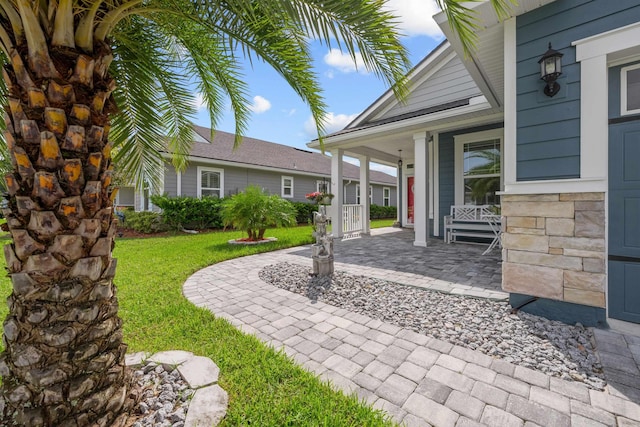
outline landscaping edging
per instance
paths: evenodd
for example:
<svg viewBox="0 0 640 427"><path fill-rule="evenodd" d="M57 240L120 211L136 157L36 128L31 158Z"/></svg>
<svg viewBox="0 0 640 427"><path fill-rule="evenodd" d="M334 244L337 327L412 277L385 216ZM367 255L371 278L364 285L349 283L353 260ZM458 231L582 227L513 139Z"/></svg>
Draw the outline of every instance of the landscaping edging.
<svg viewBox="0 0 640 427"><path fill-rule="evenodd" d="M196 356L190 352L173 350L153 354L142 352L126 355L126 365L134 369L143 366L144 362L151 361L163 366L167 370L176 368L183 379L195 392L188 406L184 427L193 427L205 425L217 426L226 415L228 404L228 393L218 385L219 367L208 357Z"/></svg>
<svg viewBox="0 0 640 427"><path fill-rule="evenodd" d="M266 238L259 241L247 241L237 240L233 239L228 241L229 244L240 245L257 245L267 243L274 242L278 240L276 237L268 237L270 238Z"/></svg>

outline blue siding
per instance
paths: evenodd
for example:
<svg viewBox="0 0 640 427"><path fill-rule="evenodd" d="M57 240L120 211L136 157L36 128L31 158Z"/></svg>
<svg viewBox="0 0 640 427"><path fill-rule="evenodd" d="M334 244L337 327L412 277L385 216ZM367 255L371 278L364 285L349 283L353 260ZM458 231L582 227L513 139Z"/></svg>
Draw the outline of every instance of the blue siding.
<svg viewBox="0 0 640 427"><path fill-rule="evenodd" d="M444 226L442 217L450 214L450 208L455 202L455 181L454 136L499 128L503 128L503 122L499 123L477 127L458 130L439 134L438 138L439 144L439 214L440 219L439 228L440 236L444 236Z"/></svg>
<svg viewBox="0 0 640 427"><path fill-rule="evenodd" d="M637 0L559 0L518 17L516 22L517 34L516 72L517 76L517 181L574 178L578 178L580 173L580 64L575 61L575 48L571 46L571 42L587 37L637 22L640 18L640 6ZM545 83L540 79L538 60L547 49L549 41L556 50L563 53L563 75L558 81L562 89L555 97L550 98L541 93Z"/></svg>

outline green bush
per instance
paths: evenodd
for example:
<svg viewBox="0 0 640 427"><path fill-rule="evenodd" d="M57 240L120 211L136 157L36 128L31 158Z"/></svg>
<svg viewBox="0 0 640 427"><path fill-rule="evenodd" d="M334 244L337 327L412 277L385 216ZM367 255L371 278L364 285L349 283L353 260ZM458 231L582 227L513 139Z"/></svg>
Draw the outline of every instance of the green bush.
<svg viewBox="0 0 640 427"><path fill-rule="evenodd" d="M312 203L296 202L290 202L296 210L296 222L299 224L308 224L313 222L313 212L318 210L317 205Z"/></svg>
<svg viewBox="0 0 640 427"><path fill-rule="evenodd" d="M397 216L397 208L393 206L381 206L373 204L370 207L370 219L375 219L396 218Z"/></svg>
<svg viewBox="0 0 640 427"><path fill-rule="evenodd" d="M290 226L295 225L296 210L293 205L289 202L276 195L267 195L260 187L254 186L248 186L244 191L233 196L223 201L221 212L225 225L233 225L236 229L247 231L249 240L260 240L264 238L264 234L267 228L274 227Z"/></svg>
<svg viewBox="0 0 640 427"><path fill-rule="evenodd" d="M173 229L191 228L196 229L222 228L223 223L220 211L223 199L207 196L200 198L182 196L180 197L171 197L164 195L162 196L151 196L151 201L157 206L162 209L162 215L166 224Z"/></svg>
<svg viewBox="0 0 640 427"><path fill-rule="evenodd" d="M159 213L146 211L141 212L129 211L124 211L124 227L130 229L143 233L150 233L162 231L166 231L168 228L163 221L162 217Z"/></svg>

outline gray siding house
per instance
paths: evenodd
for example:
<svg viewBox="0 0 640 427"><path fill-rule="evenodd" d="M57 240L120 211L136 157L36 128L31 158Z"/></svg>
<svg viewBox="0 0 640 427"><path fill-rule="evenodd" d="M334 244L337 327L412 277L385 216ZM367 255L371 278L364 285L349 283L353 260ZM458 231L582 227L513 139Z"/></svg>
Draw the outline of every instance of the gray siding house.
<svg viewBox="0 0 640 427"><path fill-rule="evenodd" d="M195 139L189 158L189 165L184 172L177 172L168 160L165 168L161 193L170 196L183 196L200 197L204 195L226 197L240 192L249 185L258 185L270 194L276 194L290 201L308 202L304 195L317 191L329 191L331 187L331 158L318 152L306 150L246 137L238 149L233 150L235 135L215 130L214 139L210 141L211 129L195 126ZM359 183L360 170L358 166L345 162L343 166L345 173L342 183L344 190L343 204L361 204L360 196L369 197L372 204L383 206L397 206L396 177L377 171L371 171L369 192L361 191ZM116 200L116 206L133 207L137 210L147 210L155 208L150 204L148 191L136 193L133 187L121 187Z"/></svg>
<svg viewBox="0 0 640 427"><path fill-rule="evenodd" d="M412 95L404 106L388 91L342 131L329 136L324 143L334 158L363 155L375 162L399 162L400 219L403 226L414 227L416 246L426 246L429 236L443 237L443 218L453 206L494 204L502 209L502 288L510 293L512 304L528 311L568 322L589 325L606 325L640 334L640 131L640 4L635 0L522 0L511 6L508 19L498 19L489 1L471 5L481 22L476 49L467 57L442 13L434 17L448 38L409 73ZM559 88L541 78L553 68L540 66L551 47L561 54L561 74L555 74ZM474 189L480 181L489 183L480 196Z"/></svg>

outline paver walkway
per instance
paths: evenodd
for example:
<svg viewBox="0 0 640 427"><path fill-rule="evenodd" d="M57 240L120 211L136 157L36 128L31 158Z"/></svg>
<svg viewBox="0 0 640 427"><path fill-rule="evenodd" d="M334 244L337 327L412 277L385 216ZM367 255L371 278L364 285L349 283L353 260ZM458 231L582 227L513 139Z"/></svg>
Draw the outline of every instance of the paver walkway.
<svg viewBox="0 0 640 427"><path fill-rule="evenodd" d="M640 426L640 405L622 392L616 394L591 390L580 384L565 381L525 368L492 358L479 352L460 347L355 313L319 302L313 303L306 297L277 288L260 280L257 274L264 266L281 262L292 262L312 266L307 258L294 254L300 247L227 261L205 268L189 278L183 288L184 295L196 305L210 309L216 315L225 318L244 332L254 334L272 346L284 349L293 359L346 393L355 393L377 408L383 409L397 422L409 426L554 426ZM336 263L336 270L365 274L371 270L368 266L358 269L355 264ZM391 270L388 275L398 282L399 273Z"/></svg>

